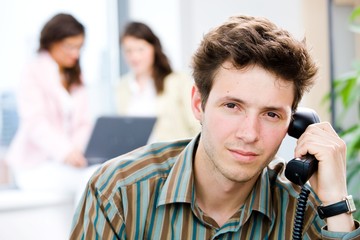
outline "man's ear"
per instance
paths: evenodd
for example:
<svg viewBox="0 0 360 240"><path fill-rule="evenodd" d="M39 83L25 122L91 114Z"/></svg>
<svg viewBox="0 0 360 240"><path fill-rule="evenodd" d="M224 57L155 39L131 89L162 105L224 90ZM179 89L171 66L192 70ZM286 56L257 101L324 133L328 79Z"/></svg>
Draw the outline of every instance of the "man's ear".
<svg viewBox="0 0 360 240"><path fill-rule="evenodd" d="M202 114L201 99L201 95L197 87L194 85L192 88L192 106L192 110L194 114L195 118L201 122L202 118Z"/></svg>

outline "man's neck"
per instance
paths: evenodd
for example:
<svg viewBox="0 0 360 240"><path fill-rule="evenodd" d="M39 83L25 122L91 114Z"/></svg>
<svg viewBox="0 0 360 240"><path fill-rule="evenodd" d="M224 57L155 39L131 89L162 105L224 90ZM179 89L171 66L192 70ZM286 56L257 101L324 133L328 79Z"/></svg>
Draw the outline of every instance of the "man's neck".
<svg viewBox="0 0 360 240"><path fill-rule="evenodd" d="M248 196L252 190L255 183L256 183L257 177L245 183L238 183L227 179L219 173L213 171L212 166L209 166L209 163L203 159L199 158L195 158L194 165L194 175L196 194L196 200L198 205L202 211L212 218L221 226L227 222L241 207L245 202Z"/></svg>

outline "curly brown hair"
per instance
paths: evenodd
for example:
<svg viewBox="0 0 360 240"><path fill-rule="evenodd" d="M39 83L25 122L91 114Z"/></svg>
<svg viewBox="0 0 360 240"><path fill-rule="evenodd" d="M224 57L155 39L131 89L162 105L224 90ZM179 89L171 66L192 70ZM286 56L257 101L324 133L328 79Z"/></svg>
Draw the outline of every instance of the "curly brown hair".
<svg viewBox="0 0 360 240"><path fill-rule="evenodd" d="M257 65L274 74L284 80L294 83L294 99L291 110L295 111L305 91L308 91L313 84L318 68L311 57L306 46L305 40L299 41L293 38L289 32L278 27L267 19L259 17L243 16L233 16L223 24L206 34L194 55L192 64L194 80L202 97L202 107L204 110L211 89L215 75L221 66L225 61L229 61L238 69L243 69L252 65Z"/></svg>

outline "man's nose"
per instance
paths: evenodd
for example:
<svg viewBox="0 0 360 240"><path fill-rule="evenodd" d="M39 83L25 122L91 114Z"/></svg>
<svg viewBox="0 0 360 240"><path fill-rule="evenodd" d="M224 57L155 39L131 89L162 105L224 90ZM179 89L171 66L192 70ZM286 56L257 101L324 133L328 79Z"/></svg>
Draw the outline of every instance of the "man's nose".
<svg viewBox="0 0 360 240"><path fill-rule="evenodd" d="M236 135L236 137L241 139L245 142L249 143L257 141L259 135L260 125L258 117L249 115L250 114L245 114L239 121L237 130Z"/></svg>

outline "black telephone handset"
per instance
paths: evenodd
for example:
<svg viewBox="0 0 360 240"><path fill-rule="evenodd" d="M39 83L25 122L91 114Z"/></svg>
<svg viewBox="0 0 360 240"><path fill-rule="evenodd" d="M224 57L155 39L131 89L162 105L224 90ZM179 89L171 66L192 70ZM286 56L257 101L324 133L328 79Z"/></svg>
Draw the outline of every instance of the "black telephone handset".
<svg viewBox="0 0 360 240"><path fill-rule="evenodd" d="M304 185L316 170L317 172L318 164L318 160L314 156L310 154L306 154L306 155L300 158L295 158L289 161L286 167L285 172L285 176L292 182L298 185ZM299 138L301 135L310 124L321 122L317 114L314 110L307 108L299 108L294 114L293 119L288 129L288 134L295 138Z"/></svg>
<svg viewBox="0 0 360 240"><path fill-rule="evenodd" d="M295 158L289 161L286 167L285 172L285 176L292 182L298 185L301 185L301 191L299 195L297 204L296 213L294 220L293 233L293 240L298 240L302 239L302 233L303 225L307 203L307 201L310 191L305 184L312 175L318 168L318 161L312 154L307 154L300 158ZM299 138L303 133L308 126L314 123L320 122L319 118L315 111L311 109L307 108L299 108L294 114L293 119L288 129L288 134L295 138Z"/></svg>

